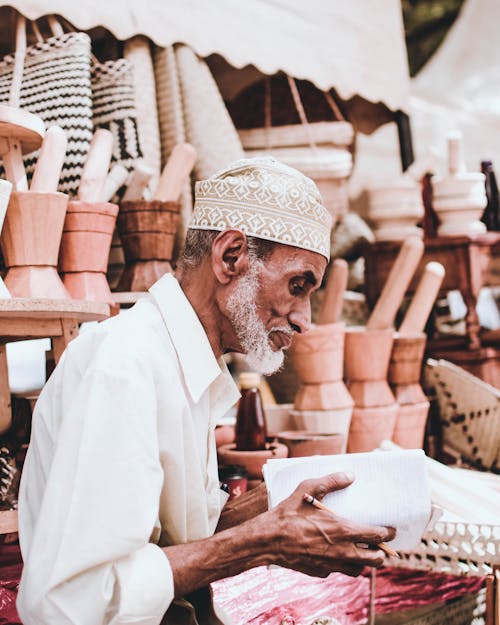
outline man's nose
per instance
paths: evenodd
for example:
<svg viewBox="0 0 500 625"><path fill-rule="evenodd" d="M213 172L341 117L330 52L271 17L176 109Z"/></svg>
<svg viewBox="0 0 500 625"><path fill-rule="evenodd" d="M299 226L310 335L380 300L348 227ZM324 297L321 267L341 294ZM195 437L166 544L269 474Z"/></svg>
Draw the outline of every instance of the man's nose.
<svg viewBox="0 0 500 625"><path fill-rule="evenodd" d="M301 333L307 332L311 327L311 309L310 300L306 299L296 303L288 315L288 320L293 329L298 332Z"/></svg>

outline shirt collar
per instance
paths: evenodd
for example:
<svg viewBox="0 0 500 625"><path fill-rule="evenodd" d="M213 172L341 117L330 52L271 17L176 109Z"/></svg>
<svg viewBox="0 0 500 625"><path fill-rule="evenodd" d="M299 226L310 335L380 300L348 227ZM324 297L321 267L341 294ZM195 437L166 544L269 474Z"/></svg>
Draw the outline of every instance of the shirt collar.
<svg viewBox="0 0 500 625"><path fill-rule="evenodd" d="M193 402L197 403L203 394L216 379L222 376L217 385L217 395L227 397L227 410L237 401L239 394L237 387L232 378L222 357L217 361L212 349L206 333L197 315L173 274L166 274L155 283L149 290L159 309L165 322L175 349L183 372L185 383Z"/></svg>

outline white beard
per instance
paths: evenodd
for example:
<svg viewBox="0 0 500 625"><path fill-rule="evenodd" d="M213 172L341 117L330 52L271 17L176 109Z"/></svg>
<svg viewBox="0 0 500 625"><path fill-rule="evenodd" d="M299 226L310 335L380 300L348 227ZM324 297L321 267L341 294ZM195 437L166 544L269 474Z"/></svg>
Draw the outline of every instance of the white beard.
<svg viewBox="0 0 500 625"><path fill-rule="evenodd" d="M232 294L228 297L227 306L230 320L246 357L249 367L265 375L270 375L279 370L283 363L284 355L282 348L276 351L271 348L269 334L274 331L279 331L291 335L293 332L289 326L283 327L274 327L267 331L263 323L258 316L256 303L259 287L259 281L258 277L260 261L254 260L250 262L248 271L239 279Z"/></svg>

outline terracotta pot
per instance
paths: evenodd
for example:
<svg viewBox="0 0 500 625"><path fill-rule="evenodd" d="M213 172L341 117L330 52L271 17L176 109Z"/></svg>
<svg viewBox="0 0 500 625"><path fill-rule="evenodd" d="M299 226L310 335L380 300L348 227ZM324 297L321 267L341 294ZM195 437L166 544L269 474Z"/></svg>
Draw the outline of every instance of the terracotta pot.
<svg viewBox="0 0 500 625"><path fill-rule="evenodd" d="M347 444L347 450L349 453L371 451L379 446L381 442L386 439L391 441L399 408L398 404L394 402L390 405L377 407L363 408L354 407Z"/></svg>
<svg viewBox="0 0 500 625"><path fill-rule="evenodd" d="M400 407L395 426L393 440L399 445L406 448L418 448L422 447L429 406L429 402L426 397L419 382L421 375L421 367L425 349L426 335L422 333L413 336L402 337L397 334L395 336L389 371L389 381Z"/></svg>
<svg viewBox="0 0 500 625"><path fill-rule="evenodd" d="M290 431L280 432L278 435L279 442L287 446L289 457L296 457L318 455L327 455L340 454L345 452L346 444L346 435L338 433L313 433L304 430L300 431Z"/></svg>
<svg viewBox="0 0 500 625"><path fill-rule="evenodd" d="M393 342L393 329L375 330L367 330L363 327L348 327L344 338L346 342L344 358L347 387L352 396L356 407L373 407L390 405L394 403L394 397L388 384L387 377Z"/></svg>
<svg viewBox="0 0 500 625"><path fill-rule="evenodd" d="M304 411L294 410L292 413L294 420L295 429L318 433L334 433L345 434L346 441L349 429L353 410L353 406L335 410L302 410Z"/></svg>
<svg viewBox="0 0 500 625"><path fill-rule="evenodd" d="M426 400L419 403L400 405L393 433L393 441L398 445L402 447L411 449L422 448L424 440L425 429L429 410L429 401Z"/></svg>
<svg viewBox="0 0 500 625"><path fill-rule="evenodd" d="M59 258L59 268L63 275L63 282L72 298L79 299L104 302L114 307L114 301L106 277L109 254L118 208L116 204L105 202L94 202L70 201L64 225Z"/></svg>
<svg viewBox="0 0 500 625"><path fill-rule="evenodd" d="M118 291L145 291L165 273L172 270L170 263L172 259L175 237L180 207L177 202L141 201L121 202L117 225L125 256L126 266L117 287Z"/></svg>
<svg viewBox="0 0 500 625"><path fill-rule="evenodd" d="M389 368L388 376L389 382L392 386L404 384L418 384L421 376L421 367L426 345L426 337L425 333L421 333L411 336L400 336L396 332L394 339Z"/></svg>
<svg viewBox="0 0 500 625"><path fill-rule="evenodd" d="M313 326L306 334L295 334L290 352L292 357L295 370L302 383L313 384L336 381L342 379L343 369L344 334L345 326L343 322Z"/></svg>
<svg viewBox="0 0 500 625"><path fill-rule="evenodd" d="M57 273L57 259L68 200L67 195L61 193L13 192L11 195L1 237L1 244L7 269L5 284L13 297L68 299L69 296Z"/></svg>
<svg viewBox="0 0 500 625"><path fill-rule="evenodd" d="M296 410L330 410L341 409L353 406L353 400L343 381L341 380L335 382L316 384L307 384L301 385L295 399L294 406Z"/></svg>
<svg viewBox="0 0 500 625"><path fill-rule="evenodd" d="M249 478L258 479L262 480L262 467L270 458L285 458L288 454L288 449L285 445L278 443L269 443L267 449L254 451L242 451L236 450L234 443L220 446L217 451L220 465L237 465L244 466L248 473Z"/></svg>
<svg viewBox="0 0 500 625"><path fill-rule="evenodd" d="M294 421L291 413L292 413L294 407L293 404L277 404L273 405L265 405L265 414L268 436L274 435L278 432L289 429L292 429L294 425Z"/></svg>

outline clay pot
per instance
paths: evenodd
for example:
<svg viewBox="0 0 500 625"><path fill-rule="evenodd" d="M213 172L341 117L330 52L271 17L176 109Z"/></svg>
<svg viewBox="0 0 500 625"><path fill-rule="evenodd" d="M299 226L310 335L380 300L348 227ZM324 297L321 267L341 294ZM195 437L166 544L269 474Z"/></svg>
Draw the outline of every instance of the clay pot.
<svg viewBox="0 0 500 625"><path fill-rule="evenodd" d="M364 452L371 451L379 446L382 441L392 439L399 408L398 403L394 402L386 406L354 408L352 416L347 444L347 449L348 453Z"/></svg>
<svg viewBox="0 0 500 625"><path fill-rule="evenodd" d="M63 285L57 272L57 259L68 200L67 195L60 193L12 192L1 236L1 244L7 270L5 284L13 297L67 299L69 295Z"/></svg>
<svg viewBox="0 0 500 625"><path fill-rule="evenodd" d="M319 384L307 384L301 385L295 399L294 406L296 410L332 410L348 408L352 408L354 402L343 381L339 381Z"/></svg>
<svg viewBox="0 0 500 625"><path fill-rule="evenodd" d="M317 384L342 380L343 368L344 334L345 326L343 322L313 326L307 333L295 335L290 352L292 357L295 370L303 384Z"/></svg>
<svg viewBox="0 0 500 625"><path fill-rule="evenodd" d="M413 336L403 336L395 335L389 370L389 382L400 407L395 426L393 437L394 442L405 448L422 448L429 407L429 403L420 385L421 368L426 344L426 336L423 332Z"/></svg>
<svg viewBox="0 0 500 625"><path fill-rule="evenodd" d="M262 480L262 467L269 459L276 458L285 458L288 454L288 449L285 445L278 443L268 443L266 450L246 451L236 450L234 442L218 448L217 452L219 460L219 464L226 465L237 465L244 466L248 473L249 478Z"/></svg>
<svg viewBox="0 0 500 625"><path fill-rule="evenodd" d="M485 177L483 173L465 172L459 174L438 178L433 177L431 181L433 192L433 208L439 218L440 224L437 230L439 236L479 235L486 232L486 226L480 220L487 203L485 188Z"/></svg>
<svg viewBox="0 0 500 625"><path fill-rule="evenodd" d="M294 422L292 415L293 408L294 408L293 404L271 404L265 406L265 416L268 435L272 436L281 431L293 428Z"/></svg>
<svg viewBox="0 0 500 625"><path fill-rule="evenodd" d="M118 230L123 247L126 263L125 269L119 282L117 290L122 291L145 291L165 273L173 270L170 264L172 259L174 243L180 208L177 202L166 202L139 200L121 203L117 224Z"/></svg>
<svg viewBox="0 0 500 625"><path fill-rule="evenodd" d="M363 327L352 326L346 329L345 339L346 343L344 356L345 374L347 381L347 386L357 408L362 407L387 406L394 403L394 397L388 384L387 377L393 342L393 332L392 328L380 330L367 330Z"/></svg>
<svg viewBox="0 0 500 625"><path fill-rule="evenodd" d="M346 438L348 434L353 410L352 406L343 409L331 410L294 410L292 413L296 430L305 430L310 432L323 433L336 433L345 434Z"/></svg>
<svg viewBox="0 0 500 625"><path fill-rule="evenodd" d="M280 432L278 435L279 442L287 446L289 457L296 457L318 455L327 455L340 454L345 452L346 442L346 435L338 433L313 433L304 430L300 431L290 431Z"/></svg>
<svg viewBox="0 0 500 625"><path fill-rule="evenodd" d="M68 207L63 232L59 257L59 269L63 274L63 283L73 299L78 299L103 302L115 306L106 277L109 254L118 208L116 204L105 202L94 202L70 201Z"/></svg>

